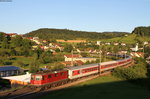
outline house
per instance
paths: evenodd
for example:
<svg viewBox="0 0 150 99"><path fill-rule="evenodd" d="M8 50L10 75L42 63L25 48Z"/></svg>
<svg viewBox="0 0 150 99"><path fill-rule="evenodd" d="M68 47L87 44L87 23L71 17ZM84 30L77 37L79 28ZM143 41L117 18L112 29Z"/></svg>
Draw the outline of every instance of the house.
<svg viewBox="0 0 150 99"><path fill-rule="evenodd" d="M7 35L5 36L15 37L17 37L15 36L19 34L16 33L9 33L4 35Z"/></svg>
<svg viewBox="0 0 150 99"><path fill-rule="evenodd" d="M5 77L14 75L18 75L21 71L22 70L18 67L14 66L1 66L0 69L0 77Z"/></svg>
<svg viewBox="0 0 150 99"><path fill-rule="evenodd" d="M144 45L147 45L149 43L146 41L145 40Z"/></svg>
<svg viewBox="0 0 150 99"><path fill-rule="evenodd" d="M33 40L39 40L39 37L33 37Z"/></svg>
<svg viewBox="0 0 150 99"><path fill-rule="evenodd" d="M33 37L28 37L25 39L33 40Z"/></svg>
<svg viewBox="0 0 150 99"><path fill-rule="evenodd" d="M50 48L47 46L41 46L39 47L43 50L48 50Z"/></svg>
<svg viewBox="0 0 150 99"><path fill-rule="evenodd" d="M110 45L109 41L108 43L105 43L105 45Z"/></svg>
<svg viewBox="0 0 150 99"><path fill-rule="evenodd" d="M149 63L150 65L150 56L146 58L147 63Z"/></svg>
<svg viewBox="0 0 150 99"><path fill-rule="evenodd" d="M63 50L63 46L62 48L61 44L57 43L49 43L49 46L52 48L58 48L59 50Z"/></svg>
<svg viewBox="0 0 150 99"><path fill-rule="evenodd" d="M119 45L119 43L114 43L114 45Z"/></svg>
<svg viewBox="0 0 150 99"><path fill-rule="evenodd" d="M78 58L82 57L82 56L78 54L72 54L74 55L69 54L71 55L64 55L65 61L74 61Z"/></svg>
<svg viewBox="0 0 150 99"><path fill-rule="evenodd" d="M97 58L83 57L82 56L77 54L72 54L74 55L64 55L65 59L65 61L81 61L85 63L88 61L90 62L95 61L96 61Z"/></svg>
<svg viewBox="0 0 150 99"><path fill-rule="evenodd" d="M119 51L118 54L127 54L127 51Z"/></svg>
<svg viewBox="0 0 150 99"><path fill-rule="evenodd" d="M33 50L39 48L37 47L39 46L36 45L32 46Z"/></svg>
<svg viewBox="0 0 150 99"><path fill-rule="evenodd" d="M85 57L80 57L82 58L77 58L74 60L79 61L79 60L85 63L88 62L96 61L97 58Z"/></svg>
<svg viewBox="0 0 150 99"><path fill-rule="evenodd" d="M132 52L129 54L133 57L144 57L144 53L142 52Z"/></svg>
<svg viewBox="0 0 150 99"><path fill-rule="evenodd" d="M47 40L43 40L43 43L47 43L49 41Z"/></svg>
<svg viewBox="0 0 150 99"><path fill-rule="evenodd" d="M121 43L122 46L126 46L126 44L125 43Z"/></svg>

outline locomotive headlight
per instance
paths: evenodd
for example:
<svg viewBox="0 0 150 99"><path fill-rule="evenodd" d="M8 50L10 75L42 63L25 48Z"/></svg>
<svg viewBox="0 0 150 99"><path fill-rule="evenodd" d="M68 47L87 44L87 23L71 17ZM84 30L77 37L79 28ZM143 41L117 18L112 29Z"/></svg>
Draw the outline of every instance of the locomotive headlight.
<svg viewBox="0 0 150 99"><path fill-rule="evenodd" d="M57 71L54 71L54 73L57 73Z"/></svg>

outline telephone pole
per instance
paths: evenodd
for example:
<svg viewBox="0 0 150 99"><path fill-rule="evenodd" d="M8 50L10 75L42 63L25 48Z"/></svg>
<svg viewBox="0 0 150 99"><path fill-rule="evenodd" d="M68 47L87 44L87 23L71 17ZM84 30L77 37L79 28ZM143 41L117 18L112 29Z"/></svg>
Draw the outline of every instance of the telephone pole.
<svg viewBox="0 0 150 99"><path fill-rule="evenodd" d="M73 49L71 52L72 58L71 65L74 66L73 59Z"/></svg>
<svg viewBox="0 0 150 99"><path fill-rule="evenodd" d="M98 41L97 43L99 46L99 71L101 75L101 49L100 45L101 41Z"/></svg>

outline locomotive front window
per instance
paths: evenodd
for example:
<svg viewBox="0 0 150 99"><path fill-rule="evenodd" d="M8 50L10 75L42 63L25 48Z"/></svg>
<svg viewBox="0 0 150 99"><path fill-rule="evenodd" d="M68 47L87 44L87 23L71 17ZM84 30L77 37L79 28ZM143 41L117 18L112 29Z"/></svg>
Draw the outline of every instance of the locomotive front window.
<svg viewBox="0 0 150 99"><path fill-rule="evenodd" d="M36 80L42 80L42 76L36 76Z"/></svg>
<svg viewBox="0 0 150 99"><path fill-rule="evenodd" d="M44 80L44 76L43 75L42 80Z"/></svg>

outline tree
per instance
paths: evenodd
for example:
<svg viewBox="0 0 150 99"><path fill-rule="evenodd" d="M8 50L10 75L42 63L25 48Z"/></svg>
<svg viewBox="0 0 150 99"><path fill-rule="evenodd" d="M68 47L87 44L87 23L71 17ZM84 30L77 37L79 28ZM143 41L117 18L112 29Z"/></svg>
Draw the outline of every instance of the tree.
<svg viewBox="0 0 150 99"><path fill-rule="evenodd" d="M52 62L51 58L52 56L52 52L48 51L45 52L44 51L40 57L40 62L45 64L48 63Z"/></svg>
<svg viewBox="0 0 150 99"><path fill-rule="evenodd" d="M60 52L60 49L58 48L54 51L59 52Z"/></svg>
<svg viewBox="0 0 150 99"><path fill-rule="evenodd" d="M73 46L69 44L67 44L64 46L64 50L65 52L69 52L69 53L73 50Z"/></svg>
<svg viewBox="0 0 150 99"><path fill-rule="evenodd" d="M13 47L10 52L11 55L14 56L18 53L16 51Z"/></svg>
<svg viewBox="0 0 150 99"><path fill-rule="evenodd" d="M22 40L23 40L21 36L18 35L11 40L13 46L16 47L21 47L22 45Z"/></svg>
<svg viewBox="0 0 150 99"><path fill-rule="evenodd" d="M7 38L3 38L2 44L2 48L6 49L10 48L9 47L8 39Z"/></svg>
<svg viewBox="0 0 150 99"><path fill-rule="evenodd" d="M150 36L150 26L146 27L136 27L132 32L132 34L136 34L140 36L144 36L142 37L146 36Z"/></svg>
<svg viewBox="0 0 150 99"><path fill-rule="evenodd" d="M39 64L38 60L34 59L30 64L30 70L28 70L32 73L35 73L39 71Z"/></svg>
<svg viewBox="0 0 150 99"><path fill-rule="evenodd" d="M4 33L0 33L0 42L3 41L3 40L5 37Z"/></svg>
<svg viewBox="0 0 150 99"><path fill-rule="evenodd" d="M35 51L36 55L35 57L37 58L35 59L39 59L41 55L43 52L39 46Z"/></svg>

